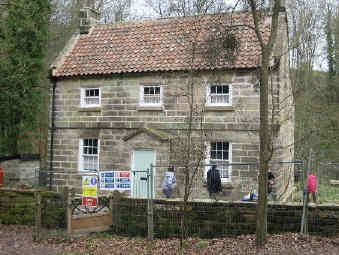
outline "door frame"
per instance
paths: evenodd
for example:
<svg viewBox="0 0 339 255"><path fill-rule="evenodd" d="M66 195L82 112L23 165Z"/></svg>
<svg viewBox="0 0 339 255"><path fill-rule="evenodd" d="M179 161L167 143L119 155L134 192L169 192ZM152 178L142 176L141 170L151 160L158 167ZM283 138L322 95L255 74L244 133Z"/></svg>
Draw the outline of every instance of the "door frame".
<svg viewBox="0 0 339 255"><path fill-rule="evenodd" d="M134 156L135 151L150 151L154 152L154 157L153 161L155 166L156 159L156 155L157 153L155 149L145 148L135 148L137 149L133 149L131 153L131 173L133 176L131 184L131 190L130 197L133 198L137 198L135 197L134 196L134 176L133 172ZM156 179L156 169L154 166L153 171L153 200L156 196L156 191L155 187Z"/></svg>

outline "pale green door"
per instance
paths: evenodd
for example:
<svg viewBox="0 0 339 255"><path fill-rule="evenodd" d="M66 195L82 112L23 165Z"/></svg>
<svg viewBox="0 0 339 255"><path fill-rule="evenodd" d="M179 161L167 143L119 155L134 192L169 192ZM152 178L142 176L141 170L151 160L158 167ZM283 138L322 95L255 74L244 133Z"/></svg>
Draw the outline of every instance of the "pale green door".
<svg viewBox="0 0 339 255"><path fill-rule="evenodd" d="M146 174L147 169L149 169L151 165L151 164L155 165L155 152L151 150L137 150L133 152L133 154L132 171L144 171L146 172L132 172L133 177L133 185L132 196L138 198L147 198L147 172ZM153 170L153 178L154 176L154 168ZM152 188L153 186L153 182L151 186Z"/></svg>

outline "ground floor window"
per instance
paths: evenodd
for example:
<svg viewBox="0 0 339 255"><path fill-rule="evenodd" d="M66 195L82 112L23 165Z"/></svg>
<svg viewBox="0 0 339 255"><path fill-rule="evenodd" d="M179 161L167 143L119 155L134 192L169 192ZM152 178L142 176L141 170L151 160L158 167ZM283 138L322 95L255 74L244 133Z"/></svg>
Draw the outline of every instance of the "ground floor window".
<svg viewBox="0 0 339 255"><path fill-rule="evenodd" d="M87 139L80 139L79 144L79 171L98 171L99 169L99 149L100 141L97 139L89 138L85 138Z"/></svg>
<svg viewBox="0 0 339 255"><path fill-rule="evenodd" d="M220 176L222 181L225 182L230 182L231 180L231 165L227 165L231 163L231 143L224 141L212 141L207 144L206 152L207 150L207 158L206 163L210 165L216 164L217 168L220 172ZM206 166L206 173L210 167L209 165L207 168Z"/></svg>

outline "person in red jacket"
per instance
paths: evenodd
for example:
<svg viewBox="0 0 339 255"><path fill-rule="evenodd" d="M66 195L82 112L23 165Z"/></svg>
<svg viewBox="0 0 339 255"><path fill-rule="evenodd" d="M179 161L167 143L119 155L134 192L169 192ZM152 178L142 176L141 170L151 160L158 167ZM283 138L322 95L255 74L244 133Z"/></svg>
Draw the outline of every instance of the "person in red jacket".
<svg viewBox="0 0 339 255"><path fill-rule="evenodd" d="M316 203L316 195L317 183L316 176L311 173L310 173L308 177L308 186L307 190L308 194L308 201L309 199L309 194L312 193L313 202Z"/></svg>

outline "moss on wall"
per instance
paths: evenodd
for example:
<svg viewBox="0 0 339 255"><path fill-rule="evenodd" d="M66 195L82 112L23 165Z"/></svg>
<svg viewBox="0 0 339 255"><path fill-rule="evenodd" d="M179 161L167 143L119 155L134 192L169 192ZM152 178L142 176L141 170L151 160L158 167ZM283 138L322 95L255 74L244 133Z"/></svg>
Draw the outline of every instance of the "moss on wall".
<svg viewBox="0 0 339 255"><path fill-rule="evenodd" d="M5 224L34 225L34 210L35 204L34 195L34 191L30 190L20 190L0 189L0 223ZM51 192L41 192L41 200L42 222L42 227L53 228L61 228L65 227L65 208L62 195L57 193Z"/></svg>
<svg viewBox="0 0 339 255"><path fill-rule="evenodd" d="M234 236L244 234L251 234L255 233L256 225L256 203L214 203L190 202L187 219L187 231L189 236L195 236L205 238L211 238L225 236ZM115 202L117 206L113 211L113 228L116 233L132 236L147 236L147 200L135 200L127 198L122 198ZM181 214L180 207L183 202L175 201L154 200L154 235L159 238L178 237L180 234L180 220ZM300 229L302 210L302 205L270 205L268 213L268 229L270 233L293 232L298 232ZM309 233L313 234L330 236L339 232L339 206L318 206L314 208L309 208Z"/></svg>

